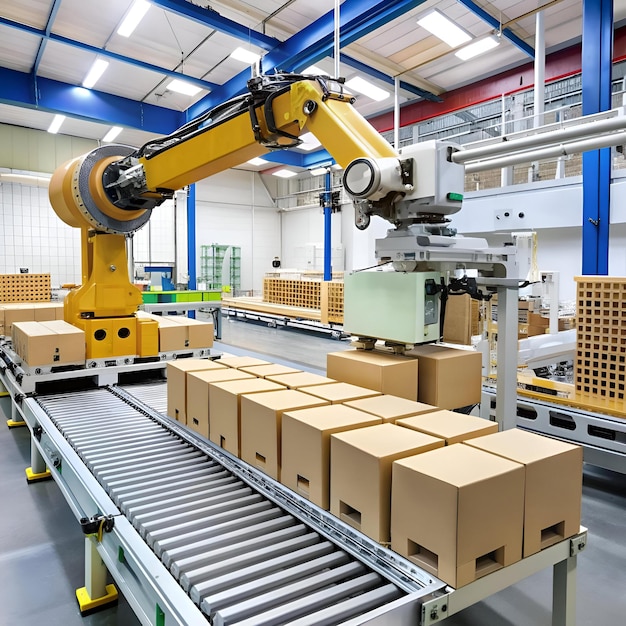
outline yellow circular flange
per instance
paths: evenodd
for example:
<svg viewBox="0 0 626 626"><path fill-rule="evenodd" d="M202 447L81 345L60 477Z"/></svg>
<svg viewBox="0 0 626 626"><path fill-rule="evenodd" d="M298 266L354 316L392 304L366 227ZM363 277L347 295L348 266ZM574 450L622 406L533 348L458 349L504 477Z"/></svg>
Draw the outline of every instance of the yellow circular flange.
<svg viewBox="0 0 626 626"><path fill-rule="evenodd" d="M117 207L111 202L104 189L103 182L103 177L106 167L112 163L124 157L121 156L111 156L98 161L92 169L89 175L89 190L92 197L98 208L106 215L114 219L121 221L130 221L140 217L145 213L145 209L132 211L124 210Z"/></svg>
<svg viewBox="0 0 626 626"><path fill-rule="evenodd" d="M67 224L73 227L80 227L84 225L84 218L78 209L75 200L75 195L73 187L74 174L85 156L81 156L70 160L55 170L50 181L49 188L49 197L52 207L60 218Z"/></svg>

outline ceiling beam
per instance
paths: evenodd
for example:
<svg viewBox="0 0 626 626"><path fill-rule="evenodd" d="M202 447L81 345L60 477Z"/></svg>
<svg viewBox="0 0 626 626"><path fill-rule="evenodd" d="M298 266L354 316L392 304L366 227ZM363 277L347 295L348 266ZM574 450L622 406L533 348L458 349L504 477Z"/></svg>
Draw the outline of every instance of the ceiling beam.
<svg viewBox="0 0 626 626"><path fill-rule="evenodd" d="M273 70L300 71L329 55L332 51L334 40L334 11L330 11L269 52L263 59L263 66L265 73ZM345 46L423 3L426 0L345 0L341 6L341 25L340 32L341 46ZM251 71L247 68L186 110L188 119L192 119L214 106L244 92Z"/></svg>
<svg viewBox="0 0 626 626"><path fill-rule="evenodd" d="M0 17L0 25L7 26L42 38L42 41L52 41L92 53L101 57L111 59L143 69L182 80L199 86L206 90L211 91L217 88L217 84L213 83L145 62L103 49L59 35L52 33L11 20L7 18Z"/></svg>
<svg viewBox="0 0 626 626"><path fill-rule="evenodd" d="M340 53L340 58L341 62L361 72L369 75L395 87L395 81L393 77L353 58ZM434 102L443 102L442 98L428 91L413 85L404 81L400 81L400 88L408 92L427 100Z"/></svg>
<svg viewBox="0 0 626 626"><path fill-rule="evenodd" d="M45 32L45 36L41 39L36 56L32 70L33 75L37 75L39 66L44 53L47 41L61 3L61 0L54 0L46 23Z"/></svg>
<svg viewBox="0 0 626 626"><path fill-rule="evenodd" d="M161 135L169 134L184 124L184 114L178 111L72 85L22 72L0 67L0 102L6 104L75 117L88 121L131 128Z"/></svg>
<svg viewBox="0 0 626 626"><path fill-rule="evenodd" d="M456 0L461 3L461 4L499 32L501 27L501 22L477 4L472 0ZM535 53L533 47L528 44L508 28L504 28L501 32L502 36L508 40L531 58L534 59Z"/></svg>
<svg viewBox="0 0 626 626"><path fill-rule="evenodd" d="M151 4L178 15L232 36L242 41L256 46L267 51L271 50L280 44L280 40L269 36L231 20L223 17L216 11L210 8L206 9L185 0L151 0Z"/></svg>

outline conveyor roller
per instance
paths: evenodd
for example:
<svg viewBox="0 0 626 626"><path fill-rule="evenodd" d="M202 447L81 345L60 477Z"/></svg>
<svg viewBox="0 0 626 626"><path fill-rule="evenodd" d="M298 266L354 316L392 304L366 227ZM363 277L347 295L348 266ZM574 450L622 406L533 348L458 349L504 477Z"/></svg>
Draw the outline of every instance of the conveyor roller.
<svg viewBox="0 0 626 626"><path fill-rule="evenodd" d="M116 505L196 604L215 625L326 624L338 624L361 615L405 595L406 591L347 552L306 522L286 511L190 442L144 411L141 404L133 406L106 388L75 393L41 397L38 402ZM160 403L157 386L142 398L147 403Z"/></svg>

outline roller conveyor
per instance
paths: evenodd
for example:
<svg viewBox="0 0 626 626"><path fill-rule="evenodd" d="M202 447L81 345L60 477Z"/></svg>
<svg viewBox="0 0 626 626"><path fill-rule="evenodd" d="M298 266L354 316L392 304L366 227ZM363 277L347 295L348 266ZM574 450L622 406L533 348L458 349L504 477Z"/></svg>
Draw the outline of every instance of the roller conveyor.
<svg viewBox="0 0 626 626"><path fill-rule="evenodd" d="M167 426L147 415L140 402L136 408L106 388L38 398L38 403L104 489L121 514L125 516L201 611L216 625L241 624L337 624L366 615L408 595L412 589L386 577L323 534L310 523L293 515ZM158 392L142 396L145 402L159 404Z"/></svg>

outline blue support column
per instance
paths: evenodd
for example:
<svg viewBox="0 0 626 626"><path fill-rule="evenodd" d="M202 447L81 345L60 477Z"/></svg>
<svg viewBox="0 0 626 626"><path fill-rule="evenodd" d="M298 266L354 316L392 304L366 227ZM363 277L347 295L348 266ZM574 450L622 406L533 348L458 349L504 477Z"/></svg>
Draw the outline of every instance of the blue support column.
<svg viewBox="0 0 626 626"><path fill-rule="evenodd" d="M583 153L583 213L582 236L582 274L608 275L610 204L611 148L599 149ZM582 87L582 105L583 115L588 115L611 109L611 81L613 38L613 0L583 0Z"/></svg>
<svg viewBox="0 0 626 626"><path fill-rule="evenodd" d="M188 265L189 280L188 285L188 290L195 290L197 285L196 254L196 193L195 184L191 184L188 189L187 198L187 223ZM195 318L195 311L188 311L188 317Z"/></svg>
<svg viewBox="0 0 626 626"><path fill-rule="evenodd" d="M330 281L332 278L332 254L331 231L332 201L332 172L329 167L325 176L325 191L324 214L324 275L323 277L324 281Z"/></svg>

